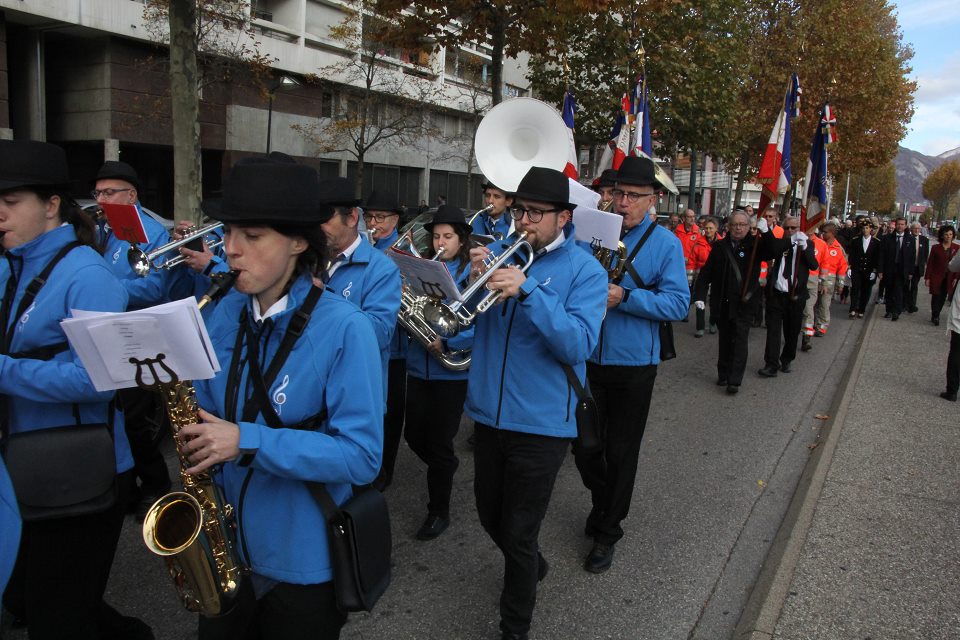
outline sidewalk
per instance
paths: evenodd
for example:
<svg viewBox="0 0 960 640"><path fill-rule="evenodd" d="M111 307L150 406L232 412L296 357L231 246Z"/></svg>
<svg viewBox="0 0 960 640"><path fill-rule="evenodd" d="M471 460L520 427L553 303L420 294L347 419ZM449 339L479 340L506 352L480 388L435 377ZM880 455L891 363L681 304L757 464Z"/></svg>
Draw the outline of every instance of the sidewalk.
<svg viewBox="0 0 960 640"><path fill-rule="evenodd" d="M950 339L945 335L946 313L939 328L929 324L929 296L921 291L917 314L903 314L896 323L883 319L883 306L873 307L858 355L849 362L845 388L832 407L830 421L808 466L734 636L737 640L943 639L960 637L960 562L960 406L937 396L945 387L945 368Z"/></svg>

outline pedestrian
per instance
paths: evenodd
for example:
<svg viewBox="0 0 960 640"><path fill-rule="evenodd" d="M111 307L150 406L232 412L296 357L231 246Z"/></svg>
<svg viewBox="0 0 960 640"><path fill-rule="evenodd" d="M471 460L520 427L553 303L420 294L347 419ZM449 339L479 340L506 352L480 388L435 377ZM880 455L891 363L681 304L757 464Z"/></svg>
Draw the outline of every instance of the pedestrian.
<svg viewBox="0 0 960 640"><path fill-rule="evenodd" d="M947 363L946 380L946 390L939 395L949 401L956 402L958 390L960 386L960 296L954 296L950 310L949 324L950 345ZM960 253L956 253L947 266L951 274L960 274Z"/></svg>
<svg viewBox="0 0 960 640"><path fill-rule="evenodd" d="M879 267L880 277L885 287L886 311L884 317L896 322L905 308L906 295L909 291L909 278L913 275L916 258L916 238L911 234L906 233L906 218L900 217L895 220L894 231L885 235L881 241L879 260Z"/></svg>
<svg viewBox="0 0 960 640"><path fill-rule="evenodd" d="M851 281L850 317L862 318L870 298L871 291L876 280L879 263L880 242L873 236L873 224L870 218L865 217L860 220L859 225L861 235L849 244L849 264L847 274Z"/></svg>
<svg viewBox="0 0 960 640"><path fill-rule="evenodd" d="M938 327L940 322L940 314L946 300L952 302L957 283L960 276L948 270L948 266L960 246L954 242L955 230L952 225L943 225L938 230L938 241L931 249L926 268L925 280L931 295L931 323Z"/></svg>

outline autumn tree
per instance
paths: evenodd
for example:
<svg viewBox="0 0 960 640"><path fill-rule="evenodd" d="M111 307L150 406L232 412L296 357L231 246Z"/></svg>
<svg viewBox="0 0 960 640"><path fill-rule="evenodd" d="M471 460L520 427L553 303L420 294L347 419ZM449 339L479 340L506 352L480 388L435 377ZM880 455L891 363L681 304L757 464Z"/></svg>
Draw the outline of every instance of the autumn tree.
<svg viewBox="0 0 960 640"><path fill-rule="evenodd" d="M865 169L851 177L851 183L854 187L856 196L856 208L868 210L883 214L891 214L897 212L896 199L896 171L893 162L888 162L882 166Z"/></svg>
<svg viewBox="0 0 960 640"><path fill-rule="evenodd" d="M960 189L960 160L952 160L941 165L927 176L922 186L922 196L931 202L936 213L938 221L943 220L957 200Z"/></svg>

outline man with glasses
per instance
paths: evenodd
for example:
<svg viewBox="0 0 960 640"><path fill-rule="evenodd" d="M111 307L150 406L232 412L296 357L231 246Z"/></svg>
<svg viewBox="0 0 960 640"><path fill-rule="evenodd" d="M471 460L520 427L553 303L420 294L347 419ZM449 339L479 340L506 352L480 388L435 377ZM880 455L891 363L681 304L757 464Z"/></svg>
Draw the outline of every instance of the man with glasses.
<svg viewBox="0 0 960 640"><path fill-rule="evenodd" d="M485 206L492 206L491 210L478 216L473 220L472 225L474 234L485 236L498 240L502 240L514 233L515 225L513 219L507 212L513 204L513 195L501 189L489 181L485 181L482 185Z"/></svg>
<svg viewBox="0 0 960 640"><path fill-rule="evenodd" d="M380 349L386 402L384 426L384 453L380 474L373 484L383 491L390 483L401 433L406 375L405 362L406 334L396 337L397 315L400 307L401 285L399 270L391 260L359 234L359 200L355 197L353 186L346 178L337 177L320 181L321 204L334 206L334 214L322 226L327 238L331 262L327 270L326 286L360 308L372 323ZM397 212L374 191L367 202L381 208L365 211L365 216L369 215L368 228L379 224L378 231L388 230L384 238L396 237ZM392 353L403 353L403 357L393 359Z"/></svg>
<svg viewBox="0 0 960 640"><path fill-rule="evenodd" d="M600 341L586 365L591 390L599 409L601 449L592 453L575 449L576 463L584 484L591 491L591 509L585 522L585 533L593 539L593 545L584 562L585 571L600 574L611 567L615 546L625 534L621 524L629 513L640 450L660 358L660 323L684 319L688 313L690 293L687 283L683 250L678 238L649 218L647 212L655 205L662 186L657 180L653 160L641 157L627 157L620 166L614 193L614 211L623 217L623 241L627 248L629 265L622 279L608 283L607 313L601 328Z"/></svg>
<svg viewBox="0 0 960 640"><path fill-rule="evenodd" d="M363 206L363 217L367 230L372 232L372 239L376 248L380 251L384 251L394 244L397 239L397 228L401 215L404 211L394 194L381 190L372 190Z"/></svg>
<svg viewBox="0 0 960 640"><path fill-rule="evenodd" d="M465 411L475 422L475 497L480 523L504 556L503 586L500 599L501 632L504 640L526 640L535 606L537 583L547 575L548 566L539 548L539 532L565 452L577 434L576 414L577 394L572 388L564 367L583 385L586 381L585 362L597 344L607 300L607 274L598 262L575 243L568 178L554 169L532 167L520 182L511 211L518 232L525 232L536 256L526 273L513 263L492 273L483 292L500 291L500 306L477 316ZM501 254L513 241L509 239L470 250L472 279L487 271L485 257Z"/></svg>
<svg viewBox="0 0 960 640"><path fill-rule="evenodd" d="M812 242L808 242L806 234L800 231L799 218L790 216L784 220L784 240L789 242L787 249L773 260L767 286L767 329L764 359L766 365L758 371L760 377L777 377L778 370L786 373L791 371L791 363L796 357L798 340L800 332L805 302L808 296L807 285L811 270L816 270L818 266Z"/></svg>
<svg viewBox="0 0 960 640"><path fill-rule="evenodd" d="M790 241L776 238L769 229L767 220L762 217L758 220L758 235L749 234L750 220L745 212L735 211L729 218L727 236L715 243L697 281L694 292L695 307L704 309L706 297L709 289L711 317L717 319L719 338L717 368L718 374L717 385L725 387L728 394L738 394L747 362L749 333L762 293L759 289L759 267L761 261L774 259L789 248Z"/></svg>
<svg viewBox="0 0 960 640"><path fill-rule="evenodd" d="M784 228L778 224L778 215L776 209L771 206L766 209L762 212L761 216L767 223L768 228L776 238L782 238L784 234ZM758 328L762 326L765 313L765 295L760 298L756 314L753 321L753 327ZM769 265L767 261L763 261L760 265L759 285L765 288L767 284Z"/></svg>

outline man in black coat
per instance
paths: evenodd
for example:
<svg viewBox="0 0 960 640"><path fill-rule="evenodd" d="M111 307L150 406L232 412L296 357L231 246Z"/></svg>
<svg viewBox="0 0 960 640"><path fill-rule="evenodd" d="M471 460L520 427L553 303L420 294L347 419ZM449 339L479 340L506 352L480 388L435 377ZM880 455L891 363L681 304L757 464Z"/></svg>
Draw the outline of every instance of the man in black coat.
<svg viewBox="0 0 960 640"><path fill-rule="evenodd" d="M769 230L767 221L762 218L758 221L758 235L749 235L750 219L743 211L735 211L728 220L726 236L715 244L696 282L693 298L698 309L704 309L708 288L710 292L711 318L716 318L719 332L718 369L718 386L726 386L727 393L734 394L739 391L747 361L748 335L762 295L759 285L760 262L772 260L789 248L790 240L776 238Z"/></svg>
<svg viewBox="0 0 960 640"><path fill-rule="evenodd" d="M918 287L924 277L926 264L929 256L930 247L928 238L922 234L922 226L920 222L916 221L910 225L910 230L914 240L915 261L913 270L910 276L904 295L904 304L908 313L914 313L918 311L917 303Z"/></svg>
<svg viewBox="0 0 960 640"><path fill-rule="evenodd" d="M778 371L790 372L791 362L796 358L797 344L802 324L805 301L808 297L807 284L810 271L818 268L818 262L814 252L813 244L804 233L799 230L800 224L798 217L787 217L784 221L784 239L791 243L770 265L767 277L767 295L765 365L758 373L764 377L776 377ZM781 333L783 342L781 351Z"/></svg>
<svg viewBox="0 0 960 640"><path fill-rule="evenodd" d="M880 242L872 237L873 226L870 218L861 217L857 225L860 230L860 235L851 240L848 246L848 276L851 282L850 317L863 317L872 292L873 285L876 279L879 265Z"/></svg>
<svg viewBox="0 0 960 640"><path fill-rule="evenodd" d="M904 310L905 291L909 291L909 278L913 273L917 257L916 238L910 234L906 232L906 218L900 217L896 219L894 232L885 234L881 240L879 264L880 276L883 280L885 292L886 313L884 317L896 321Z"/></svg>

